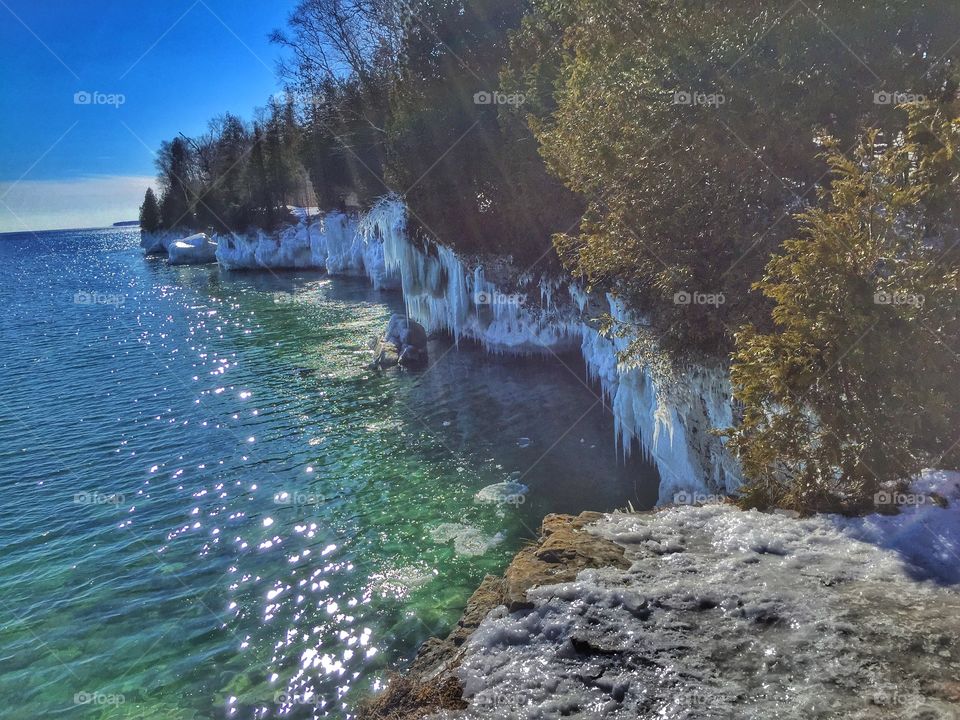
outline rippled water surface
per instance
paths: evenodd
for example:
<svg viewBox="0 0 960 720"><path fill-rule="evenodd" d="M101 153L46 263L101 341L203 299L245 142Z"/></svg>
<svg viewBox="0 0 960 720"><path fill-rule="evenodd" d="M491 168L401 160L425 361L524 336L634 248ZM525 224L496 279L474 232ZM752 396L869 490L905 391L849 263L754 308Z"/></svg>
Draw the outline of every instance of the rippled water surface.
<svg viewBox="0 0 960 720"><path fill-rule="evenodd" d="M152 718L347 717L358 696L378 687L389 669L402 667L426 636L446 633L485 572L500 572L546 513L651 505L656 495L656 472L636 461L617 462L610 415L585 383L576 358L512 361L438 339L431 341L431 365L422 373L376 373L365 368L367 342L402 305L398 295L372 291L364 280L309 274L230 274L213 267L169 267L163 259L141 257L136 231L106 230L0 235L0 484L0 692L6 717ZM520 482L527 491L481 495L508 502L477 502L479 490L500 482Z"/></svg>

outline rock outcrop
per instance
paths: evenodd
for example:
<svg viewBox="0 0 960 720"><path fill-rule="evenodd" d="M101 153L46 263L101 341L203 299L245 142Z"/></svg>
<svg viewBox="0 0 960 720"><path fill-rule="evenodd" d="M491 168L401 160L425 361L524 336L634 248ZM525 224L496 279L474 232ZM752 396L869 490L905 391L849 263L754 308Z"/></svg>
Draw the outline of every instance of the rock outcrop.
<svg viewBox="0 0 960 720"><path fill-rule="evenodd" d="M384 369L398 365L409 368L421 367L427 362L427 334L422 325L401 314L394 314L391 318L384 336L375 342L373 349L375 354L374 366Z"/></svg>
<svg viewBox="0 0 960 720"><path fill-rule="evenodd" d="M386 690L358 709L358 717L365 720L415 720L442 710L455 710L467 707L456 672L461 660L465 643L493 609L504 606L510 611L532 607L526 593L535 587L574 580L580 571L589 568L614 567L622 569L629 567L622 546L587 531L586 526L603 518L601 513L585 512L577 516L550 514L544 518L538 543L524 548L516 555L502 578L488 574L468 601L460 620L446 638L431 638L424 642L409 669L402 675L393 676Z"/></svg>

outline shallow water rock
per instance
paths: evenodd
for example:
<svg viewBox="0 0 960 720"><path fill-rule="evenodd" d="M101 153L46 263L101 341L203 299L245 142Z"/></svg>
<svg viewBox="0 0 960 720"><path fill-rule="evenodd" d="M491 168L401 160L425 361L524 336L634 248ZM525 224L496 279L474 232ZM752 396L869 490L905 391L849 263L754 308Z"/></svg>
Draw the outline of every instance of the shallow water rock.
<svg viewBox="0 0 960 720"><path fill-rule="evenodd" d="M524 503L529 490L528 486L516 481L506 481L486 486L476 493L474 498L477 502L489 504L508 505L520 505Z"/></svg>
<svg viewBox="0 0 960 720"><path fill-rule="evenodd" d="M374 357L373 365L382 369L399 365L406 368L422 367L427 361L427 334L422 325L401 314L394 314L390 319L384 335L373 343Z"/></svg>

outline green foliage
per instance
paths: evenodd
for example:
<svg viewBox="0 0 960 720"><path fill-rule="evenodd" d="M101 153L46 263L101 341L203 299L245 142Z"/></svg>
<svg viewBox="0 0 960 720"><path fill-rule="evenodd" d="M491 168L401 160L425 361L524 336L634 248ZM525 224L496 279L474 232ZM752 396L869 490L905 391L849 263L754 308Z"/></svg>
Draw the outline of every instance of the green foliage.
<svg viewBox="0 0 960 720"><path fill-rule="evenodd" d="M960 418L960 393L956 384L960 330L960 263L949 249L956 241L956 226L943 226L943 204L948 195L956 208L960 122L944 119L943 110L932 104L914 109L907 137L886 148L873 130L851 157L843 154L835 138L829 141L826 157L834 179L821 207L799 214L800 235L783 243L783 252L772 257L757 288L774 303L775 330L765 334L748 325L737 333L732 374L736 397L743 406L743 421L728 433L749 482L744 495L745 504L787 506L801 511L865 507L882 481L906 479L928 465L955 462L950 456Z"/></svg>
<svg viewBox="0 0 960 720"><path fill-rule="evenodd" d="M404 52L394 90L389 126L388 183L406 198L412 219L420 230L463 252L509 254L524 267L534 266L551 255L550 234L570 228L579 216L579 203L546 169L521 113L524 100L500 86L500 72L509 54L509 33L520 26L525 7L514 0L472 0L468 2L421 1L412 4L402 41Z"/></svg>
<svg viewBox="0 0 960 720"><path fill-rule="evenodd" d="M768 308L748 293L770 254L795 231L793 212L809 201L826 170L814 139L825 131L851 147L863 125L893 130L903 124L903 113L874 93L893 90L939 96L953 90L943 83L949 57L958 54L951 28L960 23L960 8L945 0L795 4L787 0L686 1L638 0L538 0L515 39L510 75L530 96L530 121L550 168L588 203L578 232L557 235L557 248L569 268L595 286L613 290L649 314L668 345L720 354L730 346L728 327L747 320L761 322ZM677 293L723 294L725 302L716 306L675 303Z"/></svg>
<svg viewBox="0 0 960 720"><path fill-rule="evenodd" d="M156 160L162 192L160 206L163 227L170 229L181 227L193 227L195 211L195 191L194 186L196 182L195 156L185 139L178 137L162 144Z"/></svg>
<svg viewBox="0 0 960 720"><path fill-rule="evenodd" d="M291 102L285 105L272 101L263 119L255 123L252 131L236 116L229 114L211 120L208 134L198 138L178 137L162 145L157 161L160 183L163 191L160 206L163 226L170 228L208 229L218 232L247 229L251 224L269 228L288 218L286 204L312 205L313 197L305 171L300 160L301 131Z"/></svg>
<svg viewBox="0 0 960 720"><path fill-rule="evenodd" d="M161 218L160 207L152 188L148 188L145 193L144 200L139 210L139 220L141 231L150 233L158 231L161 227Z"/></svg>

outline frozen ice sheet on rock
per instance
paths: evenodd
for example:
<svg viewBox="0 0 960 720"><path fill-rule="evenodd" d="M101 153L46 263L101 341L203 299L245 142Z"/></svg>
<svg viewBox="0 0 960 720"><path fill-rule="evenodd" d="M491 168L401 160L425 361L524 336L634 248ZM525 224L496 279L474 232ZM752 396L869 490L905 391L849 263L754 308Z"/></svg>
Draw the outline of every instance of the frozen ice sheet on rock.
<svg viewBox="0 0 960 720"><path fill-rule="evenodd" d="M856 718L957 718L960 707L956 702L960 666L960 592L914 579L898 553L852 539L830 516L801 520L716 505L671 508L657 513L607 516L591 530L625 547L630 569L583 570L575 581L530 590L533 610L508 614L503 610L489 615L469 641L459 674L471 706L461 717L560 718L761 719Z"/></svg>

